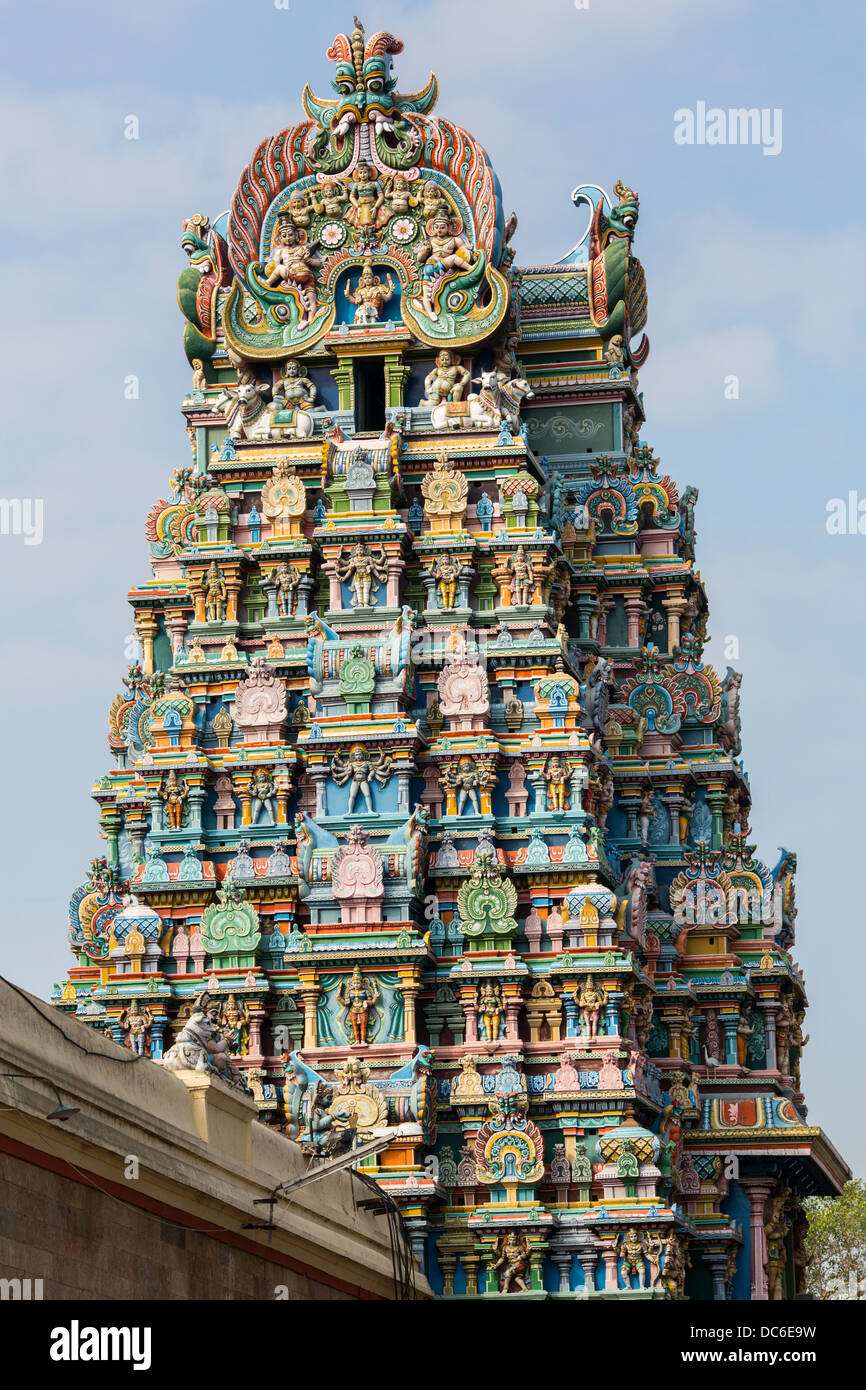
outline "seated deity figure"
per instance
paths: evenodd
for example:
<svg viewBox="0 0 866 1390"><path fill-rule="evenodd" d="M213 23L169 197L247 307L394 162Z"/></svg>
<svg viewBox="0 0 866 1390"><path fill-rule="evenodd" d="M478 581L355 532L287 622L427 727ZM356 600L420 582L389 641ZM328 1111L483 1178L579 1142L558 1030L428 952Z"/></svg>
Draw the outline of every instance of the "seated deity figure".
<svg viewBox="0 0 866 1390"><path fill-rule="evenodd" d="M352 593L351 606L357 608L373 606L372 600L378 589L377 581L384 581L387 577L387 562L384 550L380 545L378 556L374 554L369 546L364 542L359 542L353 546L349 555L346 559L339 558L335 564L337 576L342 582L348 582Z"/></svg>
<svg viewBox="0 0 866 1390"><path fill-rule="evenodd" d="M395 288L392 276L387 275L387 285L374 273L370 262L366 260L360 279L355 287L347 286L345 293L349 302L356 306L354 318L354 323L360 325L376 323L380 318L383 306L393 297Z"/></svg>
<svg viewBox="0 0 866 1390"><path fill-rule="evenodd" d="M368 753L363 744L358 743L351 746L347 759L338 753L333 757L331 769L332 776L338 787L350 782L348 814L353 812L359 791L366 805L368 813L374 814L370 784L373 779L383 788L391 777L392 759L380 751L372 754Z"/></svg>
<svg viewBox="0 0 866 1390"><path fill-rule="evenodd" d="M470 383L470 372L460 364L460 359L448 349L443 349L437 354L435 368L425 377L425 396L420 405L433 407L444 402L457 402L462 400L464 391Z"/></svg>
<svg viewBox="0 0 866 1390"><path fill-rule="evenodd" d="M304 234L290 222L283 222L275 233L271 249L271 258L265 266L266 284L271 287L279 286L297 289L302 311L298 321L298 327L303 327L314 317L318 306L315 284L314 270L323 264L314 249L304 238Z"/></svg>
<svg viewBox="0 0 866 1390"><path fill-rule="evenodd" d="M280 377L273 394L273 404L277 411L294 411L300 408L312 408L315 404L317 389L314 383L304 374L302 364L296 359L290 359L282 369Z"/></svg>
<svg viewBox="0 0 866 1390"><path fill-rule="evenodd" d="M412 208L417 206L420 200L411 193L411 186L404 173L396 172L388 182L386 188L386 196L392 215L407 216Z"/></svg>
<svg viewBox="0 0 866 1390"><path fill-rule="evenodd" d="M468 270L473 264L473 252L465 236L455 231L454 221L448 215L438 215L430 222L427 236L417 252L417 263L421 266L422 300L425 311L434 322L439 316L434 300L434 294L445 274L451 270Z"/></svg>

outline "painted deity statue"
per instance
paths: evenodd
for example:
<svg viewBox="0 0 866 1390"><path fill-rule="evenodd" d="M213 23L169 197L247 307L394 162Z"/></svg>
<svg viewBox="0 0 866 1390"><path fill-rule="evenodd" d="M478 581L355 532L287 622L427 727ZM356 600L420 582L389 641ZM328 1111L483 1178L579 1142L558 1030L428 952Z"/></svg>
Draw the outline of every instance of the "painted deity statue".
<svg viewBox="0 0 866 1390"><path fill-rule="evenodd" d="M500 1293L506 1294L513 1288L528 1291L526 1276L529 1264L530 1247L526 1236L519 1236L513 1231L508 1231L498 1242L495 1251L497 1258L492 1266L493 1272L502 1271L499 1277Z"/></svg>
<svg viewBox="0 0 866 1390"><path fill-rule="evenodd" d="M435 368L426 376L424 385L425 397L420 404L432 407L445 402L457 402L463 399L464 392L470 383L470 373L460 362L460 358L448 349L442 349L437 355Z"/></svg>
<svg viewBox="0 0 866 1390"><path fill-rule="evenodd" d="M145 1056L149 1049L149 1033L153 1023L153 1017L150 1011L135 1001L121 1013L119 1021L121 1029L128 1033L130 1050L137 1056Z"/></svg>
<svg viewBox="0 0 866 1390"><path fill-rule="evenodd" d="M381 752L369 753L363 744L357 743L349 749L348 759L337 753L332 760L331 774L338 787L350 782L348 814L352 814L359 791L363 797L368 813L374 814L370 782L376 780L381 788L386 785L392 774L392 759Z"/></svg>
<svg viewBox="0 0 866 1390"><path fill-rule="evenodd" d="M487 788L490 780L484 770L479 767L473 758L468 755L460 758L457 763L450 763L443 769L442 782L447 790L454 790L457 794L457 815L461 816L467 801L475 815L481 815L479 793Z"/></svg>
<svg viewBox="0 0 866 1390"><path fill-rule="evenodd" d="M598 1032L600 1013L605 1001L605 995L595 987L591 977L587 976L583 987L578 994L576 1001L579 1007L584 1036L594 1038L598 1036Z"/></svg>
<svg viewBox="0 0 866 1390"><path fill-rule="evenodd" d="M368 982L364 979L360 967L356 964L349 980L343 980L338 989L338 1001L346 1010L347 1032L351 1033L353 1045L363 1045L367 1044L371 1015L375 1015L380 993L375 978Z"/></svg>
<svg viewBox="0 0 866 1390"><path fill-rule="evenodd" d="M390 218L391 212L385 205L385 197L383 184L376 171L370 164L362 160L356 166L353 179L347 186L349 207L345 215L347 221L362 235L373 233L381 228Z"/></svg>
<svg viewBox="0 0 866 1390"><path fill-rule="evenodd" d="M316 386L304 373L301 363L295 359L290 359L283 368L273 395L273 404L276 410L283 412L288 411L294 412L303 408L312 408L315 403L317 392Z"/></svg>
<svg viewBox="0 0 866 1390"><path fill-rule="evenodd" d="M274 569L271 574L271 582L276 583L278 611L281 616L291 616L294 611L298 590L302 576L299 570L295 567L283 562L278 569Z"/></svg>
<svg viewBox="0 0 866 1390"><path fill-rule="evenodd" d="M507 565L511 578L512 607L528 607L531 603L534 584L534 577L532 563L527 559L525 547L519 546L514 556L510 557Z"/></svg>
<svg viewBox="0 0 866 1390"><path fill-rule="evenodd" d="M352 593L351 606L355 608L365 608L374 606L373 601L379 586L377 581L384 582L387 577L387 561L384 550L380 545L378 555L374 554L370 547L364 542L358 542L352 548L348 557L344 559L340 557L335 563L336 574L341 581L349 584Z"/></svg>
<svg viewBox="0 0 866 1390"><path fill-rule="evenodd" d="M548 809L557 813L563 813L568 810L571 775L569 768L565 760L560 755L552 755L548 760L544 770L544 777L547 788Z"/></svg>
<svg viewBox="0 0 866 1390"><path fill-rule="evenodd" d="M354 322L359 325L368 325L376 322L381 318L382 308L393 297L395 290L394 282L389 273L386 284L379 276L374 274L370 260L364 262L361 278L353 288L350 284L346 289L346 297L355 307Z"/></svg>
<svg viewBox="0 0 866 1390"><path fill-rule="evenodd" d="M434 297L435 293L448 271L469 270L474 262L473 253L467 238L457 231L454 220L446 214L439 213L429 222L427 236L419 248L416 256L417 262L421 267L422 299L425 311L432 320L436 321L439 317Z"/></svg>
<svg viewBox="0 0 866 1390"><path fill-rule="evenodd" d="M251 823L255 825L262 810L267 808L272 823L276 823L276 817L274 807L275 784L272 775L266 770L262 769L255 772L250 784L251 804Z"/></svg>
<svg viewBox="0 0 866 1390"><path fill-rule="evenodd" d="M227 1034L230 1048L233 1054L247 1052L249 1034L249 1009L244 1001L238 1002L236 995L231 993L222 1009L220 1021Z"/></svg>
<svg viewBox="0 0 866 1390"><path fill-rule="evenodd" d="M178 778L173 769L168 775L160 793L171 829L180 830L182 826L184 804L189 796L188 789Z"/></svg>
<svg viewBox="0 0 866 1390"><path fill-rule="evenodd" d="M208 570L204 587L207 618L209 622L220 622L224 620L226 611L227 587L216 562L213 561Z"/></svg>
<svg viewBox="0 0 866 1390"><path fill-rule="evenodd" d="M462 566L459 560L453 556L446 553L430 563L428 571L436 581L438 602L439 608L443 610L450 610L456 606L457 594L457 588Z"/></svg>
<svg viewBox="0 0 866 1390"><path fill-rule="evenodd" d="M479 988L478 1003L478 1018L484 1030L484 1036L487 1041L494 1041L498 1039L504 1007L501 985L497 981L483 983Z"/></svg>
<svg viewBox="0 0 866 1390"><path fill-rule="evenodd" d="M630 1279L633 1274L637 1276L639 1289L645 1289L645 1253L643 1243L635 1227L630 1227L620 1238L620 1267L625 1280L625 1286L629 1287Z"/></svg>
<svg viewBox="0 0 866 1390"><path fill-rule="evenodd" d="M322 266L322 260L304 237L304 233L291 222L283 222L275 233L271 250L271 258L265 266L266 284L271 287L293 288L297 291L301 306L301 314L298 321L298 327L303 327L315 316L318 306L314 271Z"/></svg>

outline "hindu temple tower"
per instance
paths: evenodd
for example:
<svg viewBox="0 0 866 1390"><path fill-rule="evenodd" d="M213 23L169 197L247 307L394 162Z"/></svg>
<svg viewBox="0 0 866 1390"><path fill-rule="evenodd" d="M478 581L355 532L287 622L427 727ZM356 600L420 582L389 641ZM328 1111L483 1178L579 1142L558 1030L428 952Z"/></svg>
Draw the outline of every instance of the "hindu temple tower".
<svg viewBox="0 0 866 1390"><path fill-rule="evenodd" d="M391 68L401 41L357 26L331 44L331 94L303 93L304 118L256 147L225 213L186 218L178 293L191 376L175 470L145 521L151 573L129 592L142 651L108 713L112 768L93 789L106 848L70 901L71 970L55 1002L160 1065L184 1064L191 1017L229 1045L233 1082L252 1091L262 1118L319 1155L380 1135L389 1141L364 1167L396 1201L432 1285L445 1298L792 1298L803 1276L803 1196L838 1190L845 1166L807 1117L799 1079L806 991L794 958L796 855L786 851L770 869L749 840L750 789L742 760L738 673L704 663L708 601L695 565L695 488L674 481L644 438L645 407L637 375L648 354L646 275L635 253L640 199L624 182L574 189L581 240L549 265L516 264L517 224L481 143L435 110L439 83L403 95Z"/></svg>

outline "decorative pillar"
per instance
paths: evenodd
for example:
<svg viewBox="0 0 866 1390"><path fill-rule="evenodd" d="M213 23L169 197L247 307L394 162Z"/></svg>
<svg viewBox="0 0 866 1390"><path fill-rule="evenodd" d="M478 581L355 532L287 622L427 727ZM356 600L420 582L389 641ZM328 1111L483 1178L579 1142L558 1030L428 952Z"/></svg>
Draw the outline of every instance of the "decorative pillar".
<svg viewBox="0 0 866 1390"><path fill-rule="evenodd" d="M143 653L142 668L145 675L154 674L154 643L158 630L158 623L154 614L149 610L136 610L134 620L135 629L141 641Z"/></svg>
<svg viewBox="0 0 866 1390"><path fill-rule="evenodd" d="M605 1282L604 1286L606 1290L618 1290L619 1286L617 1234L606 1234L601 1236L601 1249L605 1270Z"/></svg>
<svg viewBox="0 0 866 1390"><path fill-rule="evenodd" d="M712 839L711 850L717 850L721 848L723 840L723 809L726 798L726 792L722 789L707 789L706 794L706 799L712 814Z"/></svg>
<svg viewBox="0 0 866 1390"><path fill-rule="evenodd" d="M766 1069L770 1071L778 1071L776 1025L776 1011L778 1006L776 1001L758 1001L765 1018L765 1044L766 1054L765 1061Z"/></svg>
<svg viewBox="0 0 866 1390"><path fill-rule="evenodd" d="M584 1276L584 1286L588 1294L595 1291L595 1274L598 1256L596 1250L591 1249L584 1251L580 1251L578 1255L582 1268Z"/></svg>
<svg viewBox="0 0 866 1390"><path fill-rule="evenodd" d="M751 1273L751 1300L756 1301L766 1301L768 1297L766 1270L767 1251L764 1224L764 1210L766 1201L775 1184L775 1179L740 1179L750 1201L750 1251Z"/></svg>
<svg viewBox="0 0 866 1390"><path fill-rule="evenodd" d="M639 594L624 597L624 605L627 618L628 629L627 636L627 644L629 648L639 648L641 644L639 625L640 619L644 614L646 606L643 597Z"/></svg>
<svg viewBox="0 0 866 1390"><path fill-rule="evenodd" d="M570 1293L570 1278L573 1259L573 1252L569 1249L559 1249L551 1250L551 1259L558 1272L559 1280L559 1293Z"/></svg>
<svg viewBox="0 0 866 1390"><path fill-rule="evenodd" d="M725 1038L725 1064L737 1066L738 1062L737 1041L740 1018L739 1009L733 1011L724 1007L719 1010L719 1020L723 1026Z"/></svg>
<svg viewBox="0 0 866 1390"><path fill-rule="evenodd" d="M316 1007L320 993L317 982L313 979L302 983L301 994L304 1023L304 1048L316 1048L318 1044L317 1029L317 1016Z"/></svg>
<svg viewBox="0 0 866 1390"><path fill-rule="evenodd" d="M702 1258L709 1268L711 1273L714 1301L725 1301L727 1297L727 1249L718 1250L702 1250Z"/></svg>
<svg viewBox="0 0 866 1390"><path fill-rule="evenodd" d="M680 642L680 626L681 618L687 607L687 600L680 595L674 595L662 599L662 605L667 613L667 651L671 655Z"/></svg>

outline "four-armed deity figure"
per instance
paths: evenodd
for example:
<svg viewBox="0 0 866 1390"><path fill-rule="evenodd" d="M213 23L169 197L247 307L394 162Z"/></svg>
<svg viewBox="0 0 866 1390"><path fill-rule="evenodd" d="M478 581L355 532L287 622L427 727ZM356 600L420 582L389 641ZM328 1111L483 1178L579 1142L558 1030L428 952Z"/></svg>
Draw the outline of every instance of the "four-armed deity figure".
<svg viewBox="0 0 866 1390"><path fill-rule="evenodd" d="M129 1008L124 1009L120 1016L119 1023L122 1030L129 1034L129 1047L136 1056L145 1056L149 1046L149 1031L153 1023L153 1017L150 1011L134 1001Z"/></svg>
<svg viewBox="0 0 866 1390"><path fill-rule="evenodd" d="M171 828L176 830L181 829L182 825L184 804L189 794L188 789L178 778L173 769L168 775L160 793Z"/></svg>
<svg viewBox="0 0 866 1390"><path fill-rule="evenodd" d="M494 1272L502 1270L499 1279L500 1293L507 1294L512 1287L525 1291L529 1290L525 1275L529 1264L530 1247L526 1236L518 1236L515 1231L510 1230L498 1240L494 1253L498 1256L492 1267Z"/></svg>
<svg viewBox="0 0 866 1390"><path fill-rule="evenodd" d="M381 997L375 979L366 982L359 967L356 963L350 978L341 982L337 992L338 1003L346 1010L346 1021L347 1033L351 1033L353 1045L362 1045L367 1044L371 1013L375 1014L375 1006Z"/></svg>
<svg viewBox="0 0 866 1390"><path fill-rule="evenodd" d="M338 753L333 758L331 770L333 779L339 787L350 781L348 813L352 814L359 790L363 797L368 812L374 815L370 783L373 779L383 788L391 777L392 759L380 751L375 753L368 753L363 744L358 743L351 746L347 759Z"/></svg>
<svg viewBox="0 0 866 1390"><path fill-rule="evenodd" d="M373 599L378 590L377 581L385 581L387 577L387 561L383 547L379 546L379 554L375 555L369 546L364 542L358 542L352 548L347 559L338 558L334 565L338 579L349 584L352 593L351 606L357 608L365 608L373 606Z"/></svg>
<svg viewBox="0 0 866 1390"><path fill-rule="evenodd" d="M501 1021L504 1010L503 998L501 985L495 981L487 981L479 987L478 1006L478 1018L484 1030L484 1036L487 1041L495 1041L499 1038Z"/></svg>
<svg viewBox="0 0 866 1390"><path fill-rule="evenodd" d="M271 258L265 266L266 284L271 287L290 288L296 289L301 306L301 314L298 320L298 327L303 327L315 316L318 307L314 271L321 267L322 262L314 247L306 241L304 232L290 222L283 222L275 233L271 249Z"/></svg>
<svg viewBox="0 0 866 1390"><path fill-rule="evenodd" d="M355 307L354 323L361 325L368 325L376 322L380 319L383 305L393 297L395 290L393 279L388 275L386 284L373 271L371 262L366 260L360 278L354 288L350 285L345 289L346 297Z"/></svg>

